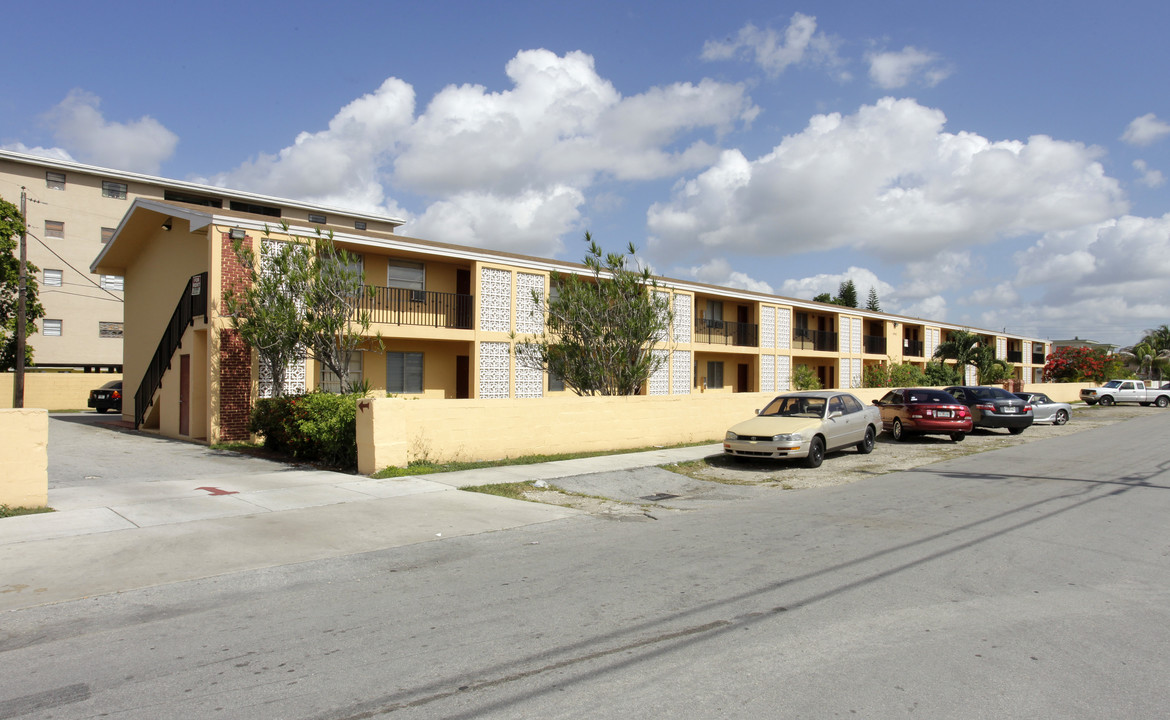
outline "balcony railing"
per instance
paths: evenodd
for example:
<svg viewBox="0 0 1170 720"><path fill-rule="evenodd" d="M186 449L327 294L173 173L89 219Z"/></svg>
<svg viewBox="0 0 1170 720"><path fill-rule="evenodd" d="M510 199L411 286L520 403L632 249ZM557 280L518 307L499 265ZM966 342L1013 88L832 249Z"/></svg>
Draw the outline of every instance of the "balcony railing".
<svg viewBox="0 0 1170 720"><path fill-rule="evenodd" d="M758 347L758 334L759 328L757 324L705 319L697 319L695 325L695 337L694 342L703 343L741 346L746 347Z"/></svg>
<svg viewBox="0 0 1170 720"><path fill-rule="evenodd" d="M838 333L834 332L812 330L807 328L796 328L793 332L793 339L794 349L799 349L834 352L838 350Z"/></svg>
<svg viewBox="0 0 1170 720"><path fill-rule="evenodd" d="M907 356L920 357L924 357L924 346L922 341L912 340L904 340L903 349L903 355Z"/></svg>
<svg viewBox="0 0 1170 720"><path fill-rule="evenodd" d="M473 325L473 295L377 286L365 286L363 296L354 303L354 310L369 312L372 323L450 328L455 329L471 329Z"/></svg>
<svg viewBox="0 0 1170 720"><path fill-rule="evenodd" d="M880 336L871 336L867 335L863 337L863 349L866 354L886 354L887 342L887 338Z"/></svg>
<svg viewBox="0 0 1170 720"><path fill-rule="evenodd" d="M1007 358L1008 362L1013 363L1021 363L1023 358L1022 351L1007 350Z"/></svg>
<svg viewBox="0 0 1170 720"><path fill-rule="evenodd" d="M1044 365L1046 362L1046 355L1042 352L1040 353L1033 353L1032 356L1031 364L1038 365Z"/></svg>

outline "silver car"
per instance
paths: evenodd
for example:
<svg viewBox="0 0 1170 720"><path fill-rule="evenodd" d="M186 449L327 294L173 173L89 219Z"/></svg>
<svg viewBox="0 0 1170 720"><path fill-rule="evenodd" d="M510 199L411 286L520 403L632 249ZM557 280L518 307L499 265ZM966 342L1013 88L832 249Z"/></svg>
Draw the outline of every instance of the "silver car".
<svg viewBox="0 0 1170 720"><path fill-rule="evenodd" d="M881 415L877 408L864 405L851 393L834 390L796 392L777 397L753 418L733 426L726 434L723 446L725 454L734 457L777 458L804 458L806 466L814 468L820 465L826 452L853 445L863 454L872 451L877 433L881 427Z"/></svg>
<svg viewBox="0 0 1170 720"><path fill-rule="evenodd" d="M1068 422L1071 416L1072 406L1068 403L1052 401L1045 393L1014 393L1018 397L1032 405L1034 417L1034 423L1043 424L1063 425Z"/></svg>

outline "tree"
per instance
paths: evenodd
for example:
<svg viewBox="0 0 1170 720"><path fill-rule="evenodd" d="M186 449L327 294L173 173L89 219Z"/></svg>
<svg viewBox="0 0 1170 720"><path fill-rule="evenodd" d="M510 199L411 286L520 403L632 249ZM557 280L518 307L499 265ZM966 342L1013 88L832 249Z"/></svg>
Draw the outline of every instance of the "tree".
<svg viewBox="0 0 1170 720"><path fill-rule="evenodd" d="M930 361L926 363L923 371L925 380L923 384L933 387L943 387L962 383L963 379L954 367L935 361Z"/></svg>
<svg viewBox="0 0 1170 720"><path fill-rule="evenodd" d="M837 304L847 307L854 308L859 308L858 299L856 287L850 278L840 284L837 297Z"/></svg>
<svg viewBox="0 0 1170 720"><path fill-rule="evenodd" d="M19 289L20 267L19 258L14 254L18 249L18 237L25 232L24 219L16 206L0 198L0 372L12 371L16 366L17 320L20 293ZM38 299L38 287L36 279L39 270L35 265L26 262L25 311L26 323L25 330L26 336L37 333L35 321L43 317L44 311ZM25 365L31 365L33 360L32 346L25 344Z"/></svg>
<svg viewBox="0 0 1170 720"><path fill-rule="evenodd" d="M835 299L827 292L816 295L813 299L814 302L820 302L825 303L836 304Z"/></svg>
<svg viewBox="0 0 1170 720"><path fill-rule="evenodd" d="M792 379L792 385L795 390L817 390L822 389L822 385L818 377L814 371L806 365L801 364L796 366L793 372Z"/></svg>
<svg viewBox="0 0 1170 720"><path fill-rule="evenodd" d="M1110 367L1104 350L1081 347L1059 347L1047 357L1043 372L1044 381L1053 382L1099 382L1109 379Z"/></svg>
<svg viewBox="0 0 1170 720"><path fill-rule="evenodd" d="M866 308L868 310L880 313L881 309L877 292L875 288L871 286L869 293Z"/></svg>
<svg viewBox="0 0 1170 720"><path fill-rule="evenodd" d="M579 395L637 395L650 376L667 361L666 354L652 352L655 342L665 337L673 318L669 297L659 291L648 269L636 270L635 247L630 243L627 254L603 253L587 231L584 240L588 245L584 262L591 276L552 274L551 281L556 293L547 298L534 290L534 313L543 313L545 323L542 332L515 343L517 365L543 370L562 379L567 387Z"/></svg>
<svg viewBox="0 0 1170 720"><path fill-rule="evenodd" d="M979 336L966 330L951 331L948 339L937 346L933 357L942 361L953 360L961 383L965 373L965 369L969 364L978 368L978 360L980 359L982 343Z"/></svg>
<svg viewBox="0 0 1170 720"><path fill-rule="evenodd" d="M1122 358L1127 366L1136 370L1139 377L1148 380L1156 379L1160 382L1163 376L1170 368L1170 349L1159 349L1150 342L1144 341L1132 346L1119 349L1117 355ZM1156 338L1146 337L1156 342Z"/></svg>
<svg viewBox="0 0 1170 720"><path fill-rule="evenodd" d="M286 369L291 361L303 356L302 339L305 321L305 302L312 266L312 249L303 242L278 242L271 239L266 228L261 242L260 254L243 246L242 239L233 242L233 249L240 262L248 272L249 282L243 287L230 288L225 292L224 303L225 310L244 343L257 352L260 364L272 377L272 397L283 396Z"/></svg>
<svg viewBox="0 0 1170 720"><path fill-rule="evenodd" d="M896 364L888 362L865 366L863 373L863 388L886 388L909 387L926 384L926 377L922 370L912 363L902 363Z"/></svg>
<svg viewBox="0 0 1170 720"><path fill-rule="evenodd" d="M980 345L976 351L973 363L976 367L978 380L980 384L988 385L1003 382L1013 377L1014 371L1013 365L1006 360L995 357L995 350L989 345Z"/></svg>

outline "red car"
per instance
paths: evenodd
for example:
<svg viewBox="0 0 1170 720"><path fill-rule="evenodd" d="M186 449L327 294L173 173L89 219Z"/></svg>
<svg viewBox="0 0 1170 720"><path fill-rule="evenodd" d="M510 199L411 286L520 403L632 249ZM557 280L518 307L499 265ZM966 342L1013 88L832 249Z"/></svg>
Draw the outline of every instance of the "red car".
<svg viewBox="0 0 1170 720"><path fill-rule="evenodd" d="M880 399L872 402L880 408L883 430L889 431L895 440L902 441L915 434L947 434L952 441L959 442L973 429L973 417L969 408L959 402L950 394L942 390L926 388L906 388L892 390Z"/></svg>

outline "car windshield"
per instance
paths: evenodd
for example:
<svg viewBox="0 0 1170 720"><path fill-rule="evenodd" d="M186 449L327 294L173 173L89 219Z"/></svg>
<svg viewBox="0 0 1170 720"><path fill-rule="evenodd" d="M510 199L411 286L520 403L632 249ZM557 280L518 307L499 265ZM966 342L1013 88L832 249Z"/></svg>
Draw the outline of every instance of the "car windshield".
<svg viewBox="0 0 1170 720"><path fill-rule="evenodd" d="M763 416L805 417L814 418L823 417L826 403L825 398L813 397L797 397L778 397L759 414Z"/></svg>
<svg viewBox="0 0 1170 720"><path fill-rule="evenodd" d="M1103 387L1108 388L1116 388L1120 386L1122 382L1114 380L1112 380L1105 383Z"/></svg>
<svg viewBox="0 0 1170 720"><path fill-rule="evenodd" d="M943 392L925 390L923 391L908 391L906 394L906 402L920 404L954 404L954 399L949 395Z"/></svg>
<svg viewBox="0 0 1170 720"><path fill-rule="evenodd" d="M1004 398L1013 399L1019 399L1005 390L998 388L980 387L971 388L971 392L979 399L1000 399Z"/></svg>

